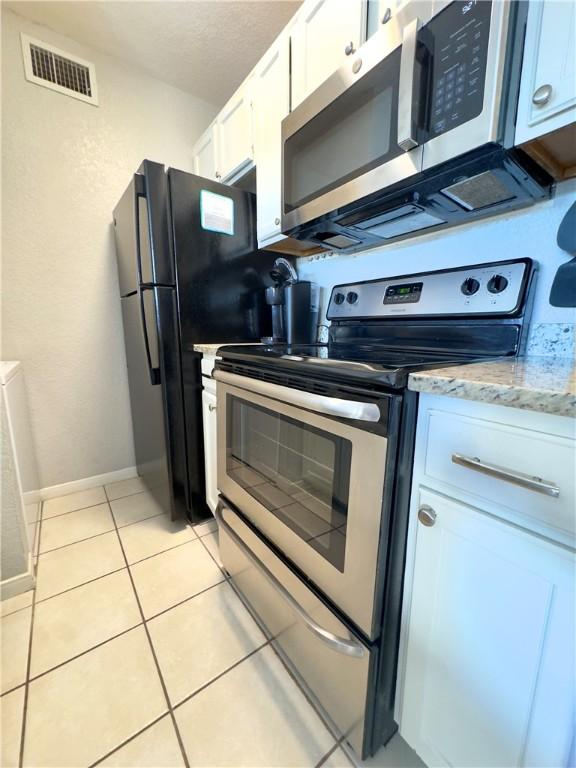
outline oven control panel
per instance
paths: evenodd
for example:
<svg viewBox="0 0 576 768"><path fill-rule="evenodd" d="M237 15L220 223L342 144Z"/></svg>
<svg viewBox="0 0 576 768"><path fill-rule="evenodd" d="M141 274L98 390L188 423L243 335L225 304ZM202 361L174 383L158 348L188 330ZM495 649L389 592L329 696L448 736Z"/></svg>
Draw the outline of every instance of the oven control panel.
<svg viewBox="0 0 576 768"><path fill-rule="evenodd" d="M426 318L436 316L447 316L510 315L515 313L521 305L532 263L528 258L514 261L498 262L427 273L389 278L336 286L332 290L327 315L330 320L371 318L382 319L398 316Z"/></svg>

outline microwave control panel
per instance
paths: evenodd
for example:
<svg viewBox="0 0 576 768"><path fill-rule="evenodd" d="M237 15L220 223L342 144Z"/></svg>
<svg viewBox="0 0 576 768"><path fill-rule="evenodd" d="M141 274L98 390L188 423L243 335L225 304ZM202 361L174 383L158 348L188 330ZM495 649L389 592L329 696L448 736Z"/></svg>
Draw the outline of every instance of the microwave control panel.
<svg viewBox="0 0 576 768"><path fill-rule="evenodd" d="M428 125L431 139L477 117L482 112L484 96L492 4L491 0L457 0L448 6L430 21L426 28L426 38L431 49L431 80Z"/></svg>
<svg viewBox="0 0 576 768"><path fill-rule="evenodd" d="M327 314L328 320L383 319L397 316L421 318L456 315L462 316L493 315L511 315L521 306L531 268L531 260L517 260L470 266L422 274L335 286L332 291Z"/></svg>

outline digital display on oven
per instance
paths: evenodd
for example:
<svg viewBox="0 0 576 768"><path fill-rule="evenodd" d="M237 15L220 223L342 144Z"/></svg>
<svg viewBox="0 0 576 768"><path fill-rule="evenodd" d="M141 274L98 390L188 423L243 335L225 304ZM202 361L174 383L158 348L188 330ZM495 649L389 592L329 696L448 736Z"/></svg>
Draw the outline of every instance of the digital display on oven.
<svg viewBox="0 0 576 768"><path fill-rule="evenodd" d="M417 283L403 284L389 286L386 290L383 302L384 304L415 303L420 300L423 285L422 281Z"/></svg>

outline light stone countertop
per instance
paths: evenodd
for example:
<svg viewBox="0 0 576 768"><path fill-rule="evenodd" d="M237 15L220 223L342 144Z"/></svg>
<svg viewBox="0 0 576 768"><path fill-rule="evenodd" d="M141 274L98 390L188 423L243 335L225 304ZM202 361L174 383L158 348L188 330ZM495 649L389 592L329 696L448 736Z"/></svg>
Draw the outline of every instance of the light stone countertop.
<svg viewBox="0 0 576 768"><path fill-rule="evenodd" d="M529 356L520 358L500 358L495 360L419 372L410 374L408 388L415 391L438 394L565 416L576 417L576 368L574 359L563 357Z"/></svg>

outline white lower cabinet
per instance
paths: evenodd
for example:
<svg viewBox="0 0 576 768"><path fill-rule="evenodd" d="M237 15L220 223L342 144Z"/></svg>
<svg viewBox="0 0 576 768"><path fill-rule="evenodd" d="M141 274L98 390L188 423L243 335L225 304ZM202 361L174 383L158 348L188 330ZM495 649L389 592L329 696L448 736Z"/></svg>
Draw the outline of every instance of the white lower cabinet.
<svg viewBox="0 0 576 768"><path fill-rule="evenodd" d="M202 393L203 424L204 436L205 464L206 502L213 514L215 510L218 500L217 478L216 474L217 460L217 450L216 435L217 431L216 420L216 411L217 403L215 391L215 382L211 379L203 378L203 382L205 387ZM207 385L210 389L206 389ZM213 386L214 391L211 391Z"/></svg>
<svg viewBox="0 0 576 768"><path fill-rule="evenodd" d="M507 768L513 766L556 767L569 765L575 722L576 693L575 550L561 542L565 534L550 527L551 537L537 535L529 526L541 492L525 491L526 527L518 524L509 507L520 504L510 480L501 480L500 508L490 478L486 477L486 490L472 483L478 473L471 469L469 481L454 468L453 476L441 475L436 489L428 487L432 453L452 454L458 447L458 435L432 443L430 430L439 411L461 420L463 432L468 432L469 449L481 453L483 433L473 431L474 419L495 431L494 451L484 446L484 457L510 466L523 460L522 446L513 443L513 429L527 434L526 452L534 450L531 438L541 429L542 452L548 451L551 433L565 440L572 430L568 419L429 396L422 397L417 438L409 533L397 705L401 735L428 766ZM559 481L558 505L566 502L560 464L553 478ZM509 436L498 429L507 423Z"/></svg>

